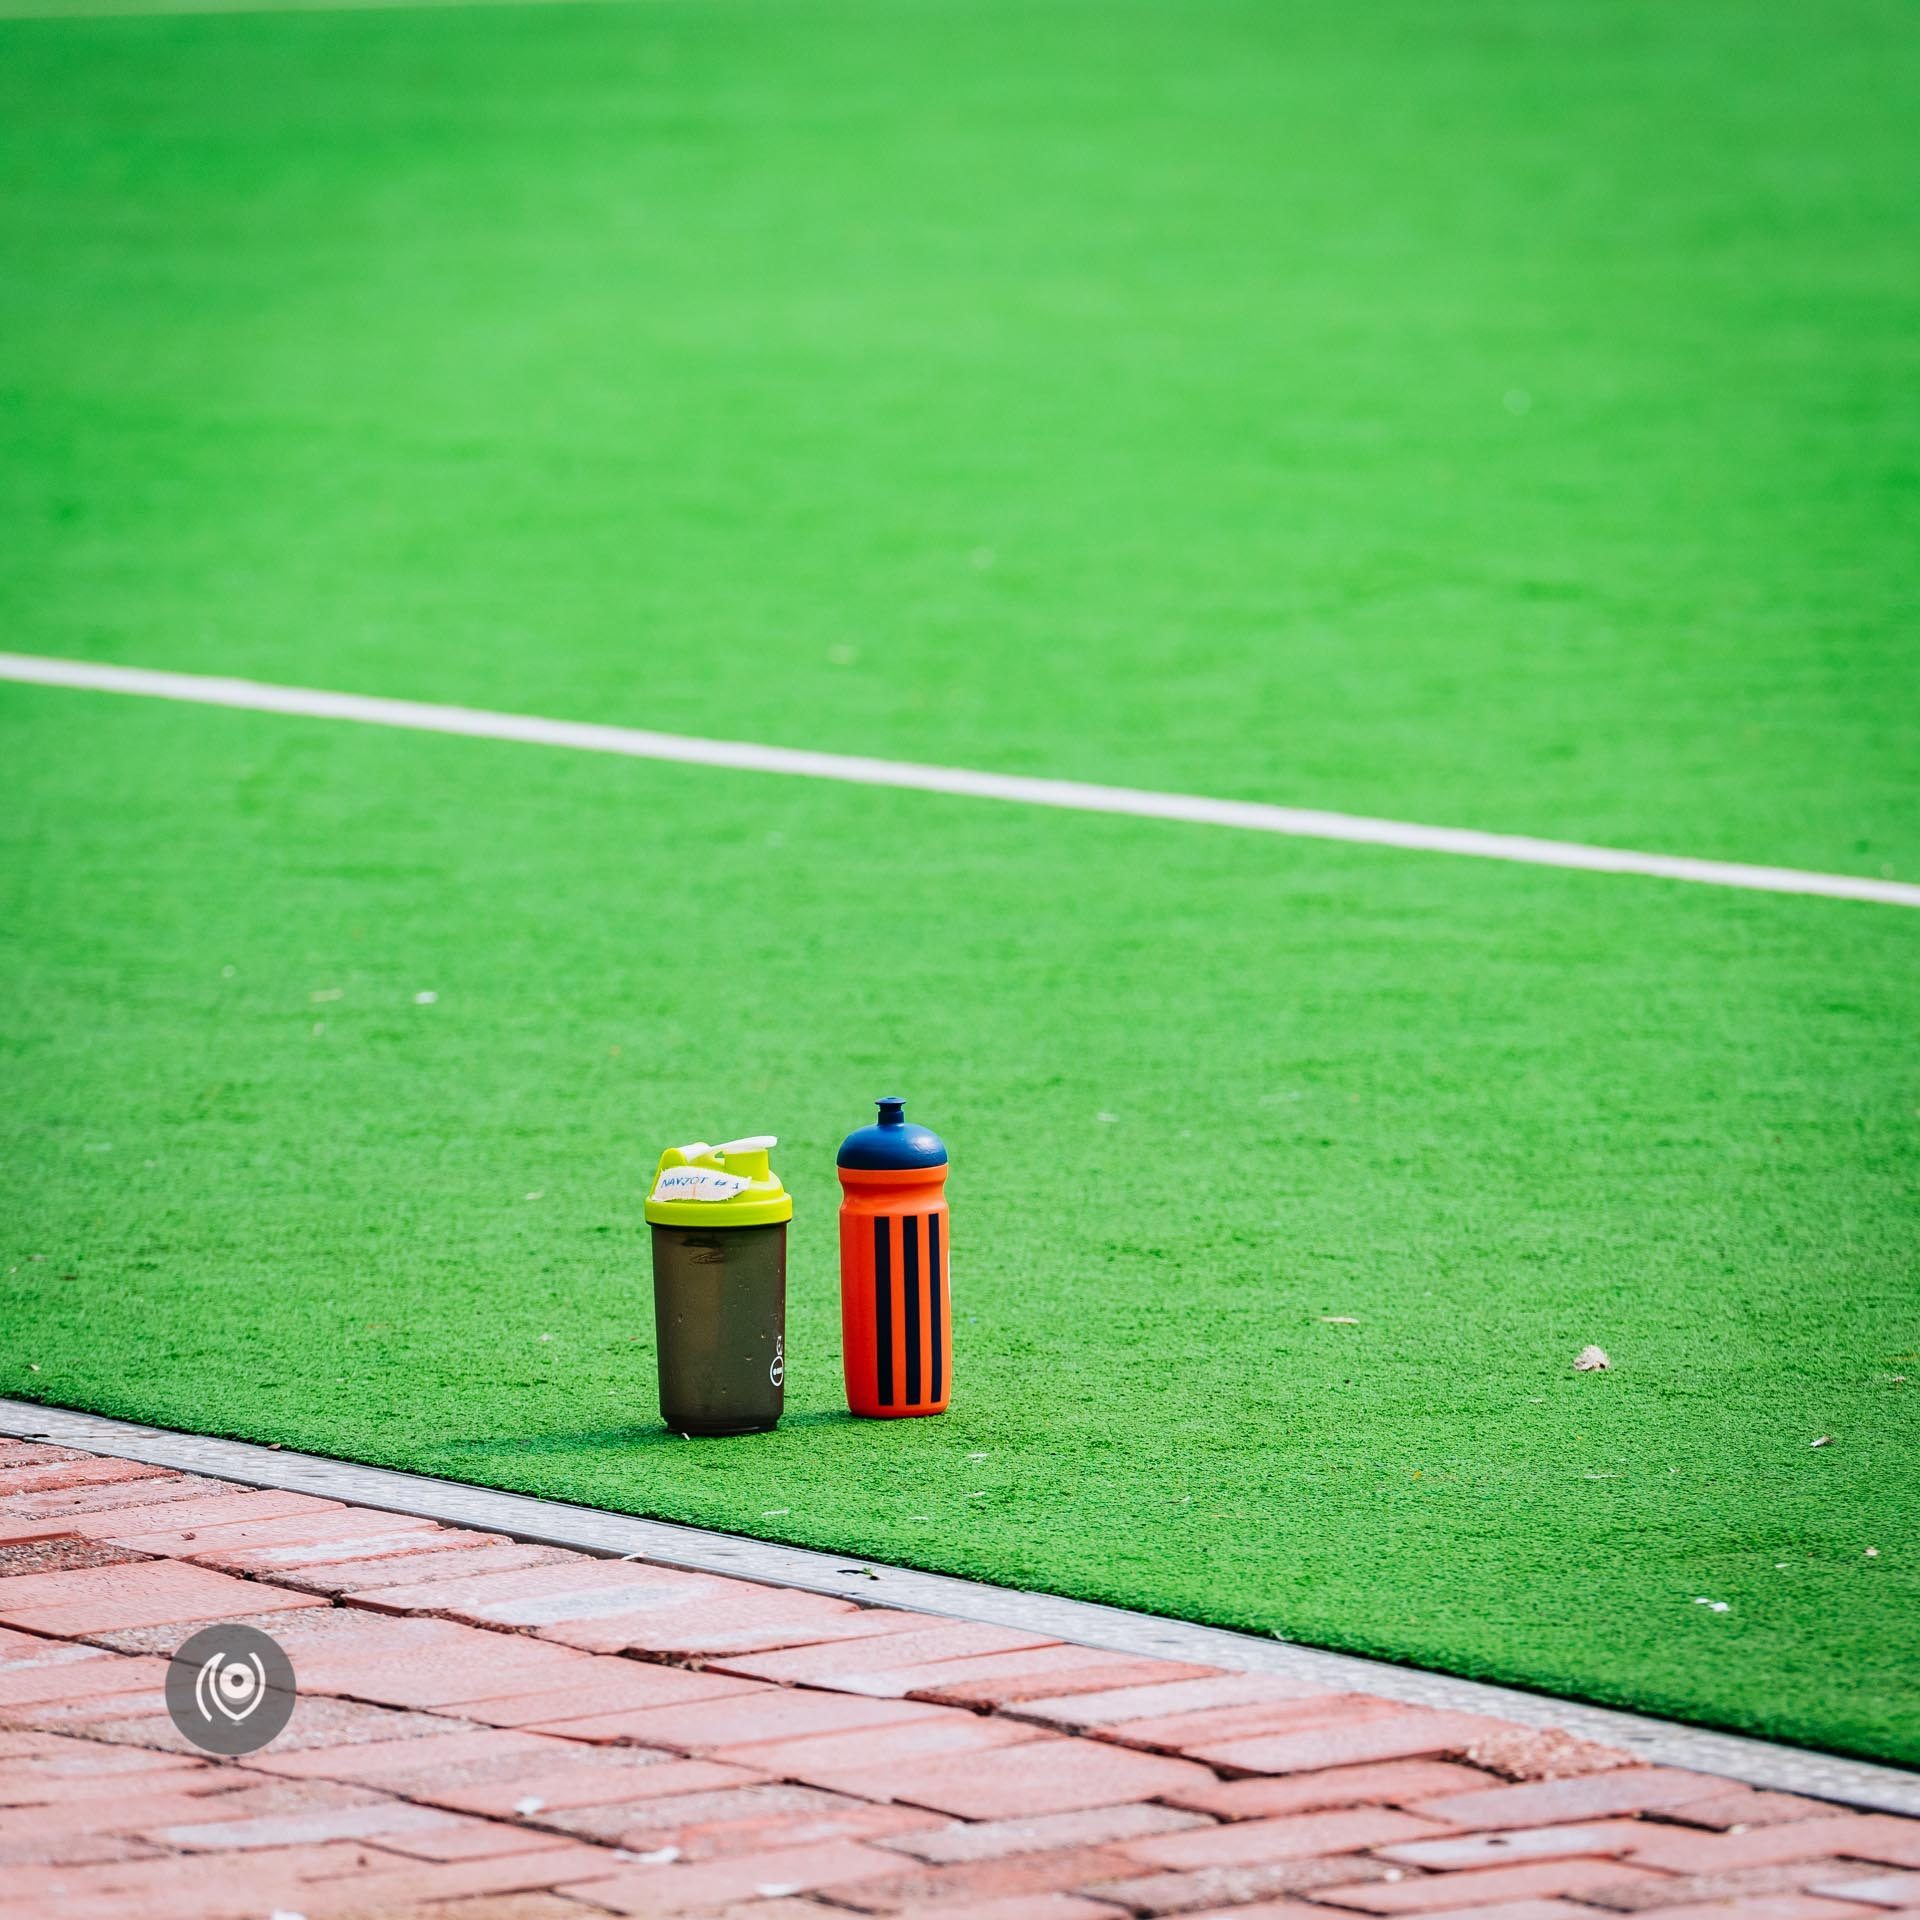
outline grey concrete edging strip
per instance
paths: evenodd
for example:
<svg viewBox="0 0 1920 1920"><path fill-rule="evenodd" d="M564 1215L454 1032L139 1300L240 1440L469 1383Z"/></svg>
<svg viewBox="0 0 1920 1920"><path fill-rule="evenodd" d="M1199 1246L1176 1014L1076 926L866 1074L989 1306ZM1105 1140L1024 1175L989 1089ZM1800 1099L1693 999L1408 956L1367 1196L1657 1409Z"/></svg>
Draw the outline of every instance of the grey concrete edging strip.
<svg viewBox="0 0 1920 1920"><path fill-rule="evenodd" d="M1335 1690L1363 1692L1420 1706L1478 1713L1539 1728L1554 1728L1631 1752L1647 1763L1716 1773L1757 1786L1920 1817L1920 1773L1247 1634L1041 1593L1034 1593L429 1477L0 1398L0 1435L39 1439L256 1486L291 1490L598 1554L622 1556L1038 1633L1102 1649L1244 1671L1277 1672Z"/></svg>

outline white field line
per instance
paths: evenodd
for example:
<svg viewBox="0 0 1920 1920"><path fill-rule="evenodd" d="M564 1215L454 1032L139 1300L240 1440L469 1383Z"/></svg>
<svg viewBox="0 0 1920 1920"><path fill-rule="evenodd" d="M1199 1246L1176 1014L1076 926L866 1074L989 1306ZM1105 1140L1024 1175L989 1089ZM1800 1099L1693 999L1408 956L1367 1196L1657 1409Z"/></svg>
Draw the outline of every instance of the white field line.
<svg viewBox="0 0 1920 1920"><path fill-rule="evenodd" d="M935 766L384 698L55 658L0 653L0 680L142 696L213 706L588 751L646 759L1212 826L1595 872L1637 875L1764 892L1817 896L1920 908L1920 884L1690 858L1250 802Z"/></svg>

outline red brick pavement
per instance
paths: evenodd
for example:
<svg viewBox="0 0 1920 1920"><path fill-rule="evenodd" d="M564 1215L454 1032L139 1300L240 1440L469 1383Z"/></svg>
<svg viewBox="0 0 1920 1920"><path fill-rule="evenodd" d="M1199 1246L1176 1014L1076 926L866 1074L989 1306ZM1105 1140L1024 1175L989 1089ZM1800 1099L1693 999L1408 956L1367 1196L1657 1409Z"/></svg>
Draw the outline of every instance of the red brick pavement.
<svg viewBox="0 0 1920 1920"><path fill-rule="evenodd" d="M1867 1920L1920 1910L1920 1824L1665 1767L1561 1735L1253 1675L1113 1654L1024 1634L573 1552L272 1490L253 1490L47 1445L0 1441L0 1920L589 1920L606 1914L804 1920L928 1913L945 1920L1339 1920L1406 1915L1452 1920ZM269 1748L237 1761L205 1757L171 1727L160 1692L166 1655L206 1622L240 1618L273 1633L289 1651L302 1690L292 1723Z"/></svg>

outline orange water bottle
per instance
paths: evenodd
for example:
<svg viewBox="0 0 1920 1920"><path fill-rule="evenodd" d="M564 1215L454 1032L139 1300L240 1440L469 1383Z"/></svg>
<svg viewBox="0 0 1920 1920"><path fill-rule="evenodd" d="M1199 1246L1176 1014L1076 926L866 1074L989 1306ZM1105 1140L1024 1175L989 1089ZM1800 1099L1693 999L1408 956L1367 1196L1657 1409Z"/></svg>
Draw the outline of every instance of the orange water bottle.
<svg viewBox="0 0 1920 1920"><path fill-rule="evenodd" d="M880 1098L877 1123L848 1135L839 1152L843 1363L848 1403L854 1414L882 1419L944 1413L950 1398L951 1346L946 1147L939 1137L906 1121L900 1097Z"/></svg>

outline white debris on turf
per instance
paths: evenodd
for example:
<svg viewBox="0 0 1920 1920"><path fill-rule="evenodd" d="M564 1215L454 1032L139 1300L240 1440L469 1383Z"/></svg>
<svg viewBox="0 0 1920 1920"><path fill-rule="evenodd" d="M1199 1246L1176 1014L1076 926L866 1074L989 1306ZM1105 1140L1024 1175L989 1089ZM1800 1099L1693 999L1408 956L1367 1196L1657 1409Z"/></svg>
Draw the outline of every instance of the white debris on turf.
<svg viewBox="0 0 1920 1920"><path fill-rule="evenodd" d="M1597 1371L1610 1369L1611 1361L1605 1350L1597 1345L1590 1344L1581 1350L1572 1363L1575 1371Z"/></svg>

